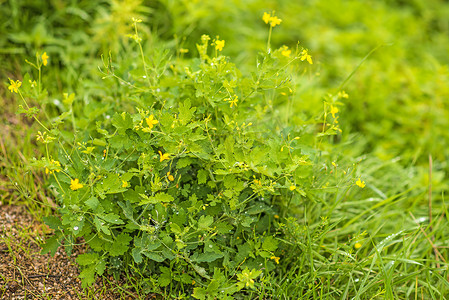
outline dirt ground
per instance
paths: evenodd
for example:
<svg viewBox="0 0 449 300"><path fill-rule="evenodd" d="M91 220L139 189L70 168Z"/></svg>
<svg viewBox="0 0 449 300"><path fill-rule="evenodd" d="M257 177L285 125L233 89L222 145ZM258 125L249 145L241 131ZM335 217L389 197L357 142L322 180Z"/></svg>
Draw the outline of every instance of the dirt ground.
<svg viewBox="0 0 449 300"><path fill-rule="evenodd" d="M33 219L32 215L23 206L0 205L0 299L136 299L131 291L127 292L128 296L124 296L114 292L117 287L110 286L104 278L97 280L95 287L89 296L81 289L81 283L78 277L79 271L75 263L76 255L83 252L83 247L76 247L72 256L68 257L61 246L52 258L49 254L41 255L39 244L50 231L46 225L40 223ZM150 295L147 299L153 299Z"/></svg>

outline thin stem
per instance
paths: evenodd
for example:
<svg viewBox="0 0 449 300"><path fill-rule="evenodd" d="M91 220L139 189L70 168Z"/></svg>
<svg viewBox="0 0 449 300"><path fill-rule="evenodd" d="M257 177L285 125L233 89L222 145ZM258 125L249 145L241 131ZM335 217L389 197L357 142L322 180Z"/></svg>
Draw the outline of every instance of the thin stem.
<svg viewBox="0 0 449 300"><path fill-rule="evenodd" d="M267 44L267 52L270 53L270 44L271 40L272 30L273 27L270 25L269 34Z"/></svg>
<svg viewBox="0 0 449 300"><path fill-rule="evenodd" d="M142 46L140 41L138 41L138 43L142 59L144 70L148 84L151 85L147 71L146 63L145 61L145 57L144 55ZM138 37L137 24L138 23L134 23L136 37Z"/></svg>
<svg viewBox="0 0 449 300"><path fill-rule="evenodd" d="M50 132L50 131L45 125L44 126L34 114L33 116L34 120L39 124L48 132ZM19 89L18 93L23 101L25 105L28 108L26 109L30 109L29 105L28 104L21 93Z"/></svg>

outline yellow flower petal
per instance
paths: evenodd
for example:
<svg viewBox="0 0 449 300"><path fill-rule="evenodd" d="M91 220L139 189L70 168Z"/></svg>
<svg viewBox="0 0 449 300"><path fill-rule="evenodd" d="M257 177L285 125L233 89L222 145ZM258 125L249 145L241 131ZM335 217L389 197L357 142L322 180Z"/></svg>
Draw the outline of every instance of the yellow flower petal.
<svg viewBox="0 0 449 300"><path fill-rule="evenodd" d="M159 123L158 120L154 119L154 117L155 116L151 115L149 117L145 119L146 122L150 129L151 129L155 126L154 125Z"/></svg>
<svg viewBox="0 0 449 300"><path fill-rule="evenodd" d="M270 23L271 27L275 27L275 26L280 24L283 21L275 16L274 16L270 18Z"/></svg>
<svg viewBox="0 0 449 300"><path fill-rule="evenodd" d="M163 162L165 160L169 160L169 155L168 153L162 154L161 150L160 152L159 150L158 152L160 156L160 162Z"/></svg>
<svg viewBox="0 0 449 300"><path fill-rule="evenodd" d="M271 16L272 15L268 14L270 13L264 12L262 19L267 25L270 20Z"/></svg>
<svg viewBox="0 0 449 300"><path fill-rule="evenodd" d="M41 57L43 62L43 65L46 66L48 62L49 56L45 53L47 52L44 52Z"/></svg>
<svg viewBox="0 0 449 300"><path fill-rule="evenodd" d="M366 186L365 181L361 181L361 179L359 178L356 183L356 185L360 187L360 188L364 188Z"/></svg>
<svg viewBox="0 0 449 300"><path fill-rule="evenodd" d="M71 181L70 189L74 190L74 191L82 188L83 186L83 184L79 183L79 179L75 178L76 179L72 180Z"/></svg>
<svg viewBox="0 0 449 300"><path fill-rule="evenodd" d="M223 51L222 50L225 44L225 41L223 40L216 40L215 43L215 49L219 51Z"/></svg>

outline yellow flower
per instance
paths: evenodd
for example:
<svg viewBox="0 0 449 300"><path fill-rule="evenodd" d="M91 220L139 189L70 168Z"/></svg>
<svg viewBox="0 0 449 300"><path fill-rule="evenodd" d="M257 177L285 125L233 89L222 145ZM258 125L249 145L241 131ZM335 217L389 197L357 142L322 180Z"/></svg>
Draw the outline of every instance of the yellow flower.
<svg viewBox="0 0 449 300"><path fill-rule="evenodd" d="M164 161L165 160L169 160L169 155L168 153L162 154L161 150L160 152L159 150L158 152L160 156L160 162Z"/></svg>
<svg viewBox="0 0 449 300"><path fill-rule="evenodd" d="M167 177L169 181L174 181L174 176L169 173L171 172L167 172Z"/></svg>
<svg viewBox="0 0 449 300"><path fill-rule="evenodd" d="M357 242L354 246L355 249L358 249L362 247L362 244Z"/></svg>
<svg viewBox="0 0 449 300"><path fill-rule="evenodd" d="M235 96L233 100L230 101L230 106L232 109L233 105L237 106L238 98L238 96Z"/></svg>
<svg viewBox="0 0 449 300"><path fill-rule="evenodd" d="M339 112L338 108L331 105L331 108L330 113L331 113L333 118L335 118L335 114Z"/></svg>
<svg viewBox="0 0 449 300"><path fill-rule="evenodd" d="M18 80L17 80L14 82L13 80L9 79L10 83L10 86L7 88L12 92L18 93L18 89L21 85L22 83Z"/></svg>
<svg viewBox="0 0 449 300"><path fill-rule="evenodd" d="M356 185L360 187L360 188L364 188L366 186L365 181L361 181L361 179L359 178L356 183Z"/></svg>
<svg viewBox="0 0 449 300"><path fill-rule="evenodd" d="M154 117L155 116L151 115L149 117L145 119L147 124L151 130L154 126L154 125L159 123L158 120L154 119Z"/></svg>
<svg viewBox="0 0 449 300"><path fill-rule="evenodd" d="M282 49L281 54L286 57L289 57L291 53L291 49L290 51L287 46L284 46L280 49Z"/></svg>
<svg viewBox="0 0 449 300"><path fill-rule="evenodd" d="M83 184L79 183L79 179L75 178L76 179L72 180L71 181L70 189L74 190L74 191L82 188L83 186Z"/></svg>
<svg viewBox="0 0 449 300"><path fill-rule="evenodd" d="M122 187L125 188L129 186L129 183L127 181L123 181L122 179Z"/></svg>
<svg viewBox="0 0 449 300"><path fill-rule="evenodd" d="M279 264L280 257L273 256L269 258L275 260L276 263Z"/></svg>
<svg viewBox="0 0 449 300"><path fill-rule="evenodd" d="M274 16L270 18L270 23L271 27L275 27L275 26L280 24L283 21L275 16Z"/></svg>
<svg viewBox="0 0 449 300"><path fill-rule="evenodd" d="M274 215L275 220L276 219L279 219L280 218L279 215L275 214L277 215Z"/></svg>
<svg viewBox="0 0 449 300"><path fill-rule="evenodd" d="M269 20L270 22L271 16L269 13L265 12L264 13L264 14L262 18L265 23L268 24Z"/></svg>
<svg viewBox="0 0 449 300"><path fill-rule="evenodd" d="M347 93L344 91L339 91L337 96L340 98L345 98L347 99L349 97Z"/></svg>
<svg viewBox="0 0 449 300"><path fill-rule="evenodd" d="M216 40L215 43L215 49L219 51L223 51L222 50L225 44L225 41L223 40Z"/></svg>
<svg viewBox="0 0 449 300"><path fill-rule="evenodd" d="M296 188L296 186L293 185L288 188L292 191L294 191Z"/></svg>
<svg viewBox="0 0 449 300"><path fill-rule="evenodd" d="M305 49L300 53L301 57L300 56L301 61L307 60L310 63L308 64L313 64L312 58L311 55L308 54L308 50L305 50Z"/></svg>
<svg viewBox="0 0 449 300"><path fill-rule="evenodd" d="M332 164L336 169L337 165L335 162L332 162Z"/></svg>
<svg viewBox="0 0 449 300"><path fill-rule="evenodd" d="M45 53L47 52L44 52L41 57L43 62L43 65L46 66L48 62L49 56Z"/></svg>
<svg viewBox="0 0 449 300"><path fill-rule="evenodd" d="M48 168L45 168L45 173L48 175L50 172Z"/></svg>

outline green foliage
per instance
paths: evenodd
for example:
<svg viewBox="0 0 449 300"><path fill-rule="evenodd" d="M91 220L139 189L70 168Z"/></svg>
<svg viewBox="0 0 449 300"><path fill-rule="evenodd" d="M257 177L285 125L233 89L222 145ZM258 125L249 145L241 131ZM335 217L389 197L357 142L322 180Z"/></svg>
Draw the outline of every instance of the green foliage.
<svg viewBox="0 0 449 300"><path fill-rule="evenodd" d="M316 145L328 143L322 137L337 134L338 130L316 131L316 124L322 120L322 115L309 119L298 125L286 123L282 114L289 114L289 102L295 98L292 72L303 69L306 62L300 60L300 48L292 58L281 55L280 50L260 54L256 73L245 77L228 58L217 54L209 56L209 37L203 36L198 46L200 57L189 60L171 58L167 55L151 56L160 59L152 62L162 72L147 72L144 56L140 65L126 67L128 74L105 72L103 91L107 99L124 88L113 83L121 82L128 86L125 98L134 99L114 104L89 102L90 109L76 114L72 108L77 105L77 95L64 94L65 111L72 120L58 119L39 139L44 143L56 142L43 159L34 161L33 167L48 169L49 181L60 206L61 221L52 217L45 220L57 234L45 244L43 252L54 253L61 240L69 253L75 239L83 236L91 251L76 258L82 268L81 276L84 287L90 285L107 270L117 276L131 264L158 278L156 289L197 286L192 294L199 299L214 297L225 289L228 296L242 290L255 288L255 281L264 270L275 270L274 260L279 263L278 247L282 234L278 231L284 219L294 215L303 202L320 201L328 194L324 191L314 192L330 184L325 182L326 175L317 165L324 159ZM344 174L337 186L351 186L351 176ZM275 105L288 108L280 113L275 110ZM336 97L327 100L336 105ZM66 131L72 127L74 134ZM109 71L113 65L106 65Z"/></svg>
<svg viewBox="0 0 449 300"><path fill-rule="evenodd" d="M87 243L88 252L78 256L83 286L87 287L103 274L135 277L142 293L158 293L169 298L226 299L289 298L444 298L448 291L444 246L447 242L446 209L444 195L447 190L447 122L449 114L443 99L447 98L448 5L443 1L300 1L272 1L188 1L82 1L75 3L10 1L1 9L0 54L6 63L1 78L7 91L8 79L22 81L17 96L17 114L26 116L18 126L36 125L24 137L38 141L21 146L34 168L7 166L7 178L17 178L16 169L47 178L46 192L57 201L59 215L43 218L54 233L43 246L43 253L55 253L61 244L69 254L75 244ZM274 12L282 19L281 25L271 29L261 19L264 11ZM309 47L314 64L308 64L301 45ZM43 51L50 55L49 65L43 65ZM224 49L216 49L218 39L226 41ZM17 179L16 184L24 195L24 183ZM15 68L27 58L22 71ZM429 154L435 159L429 167Z"/></svg>

